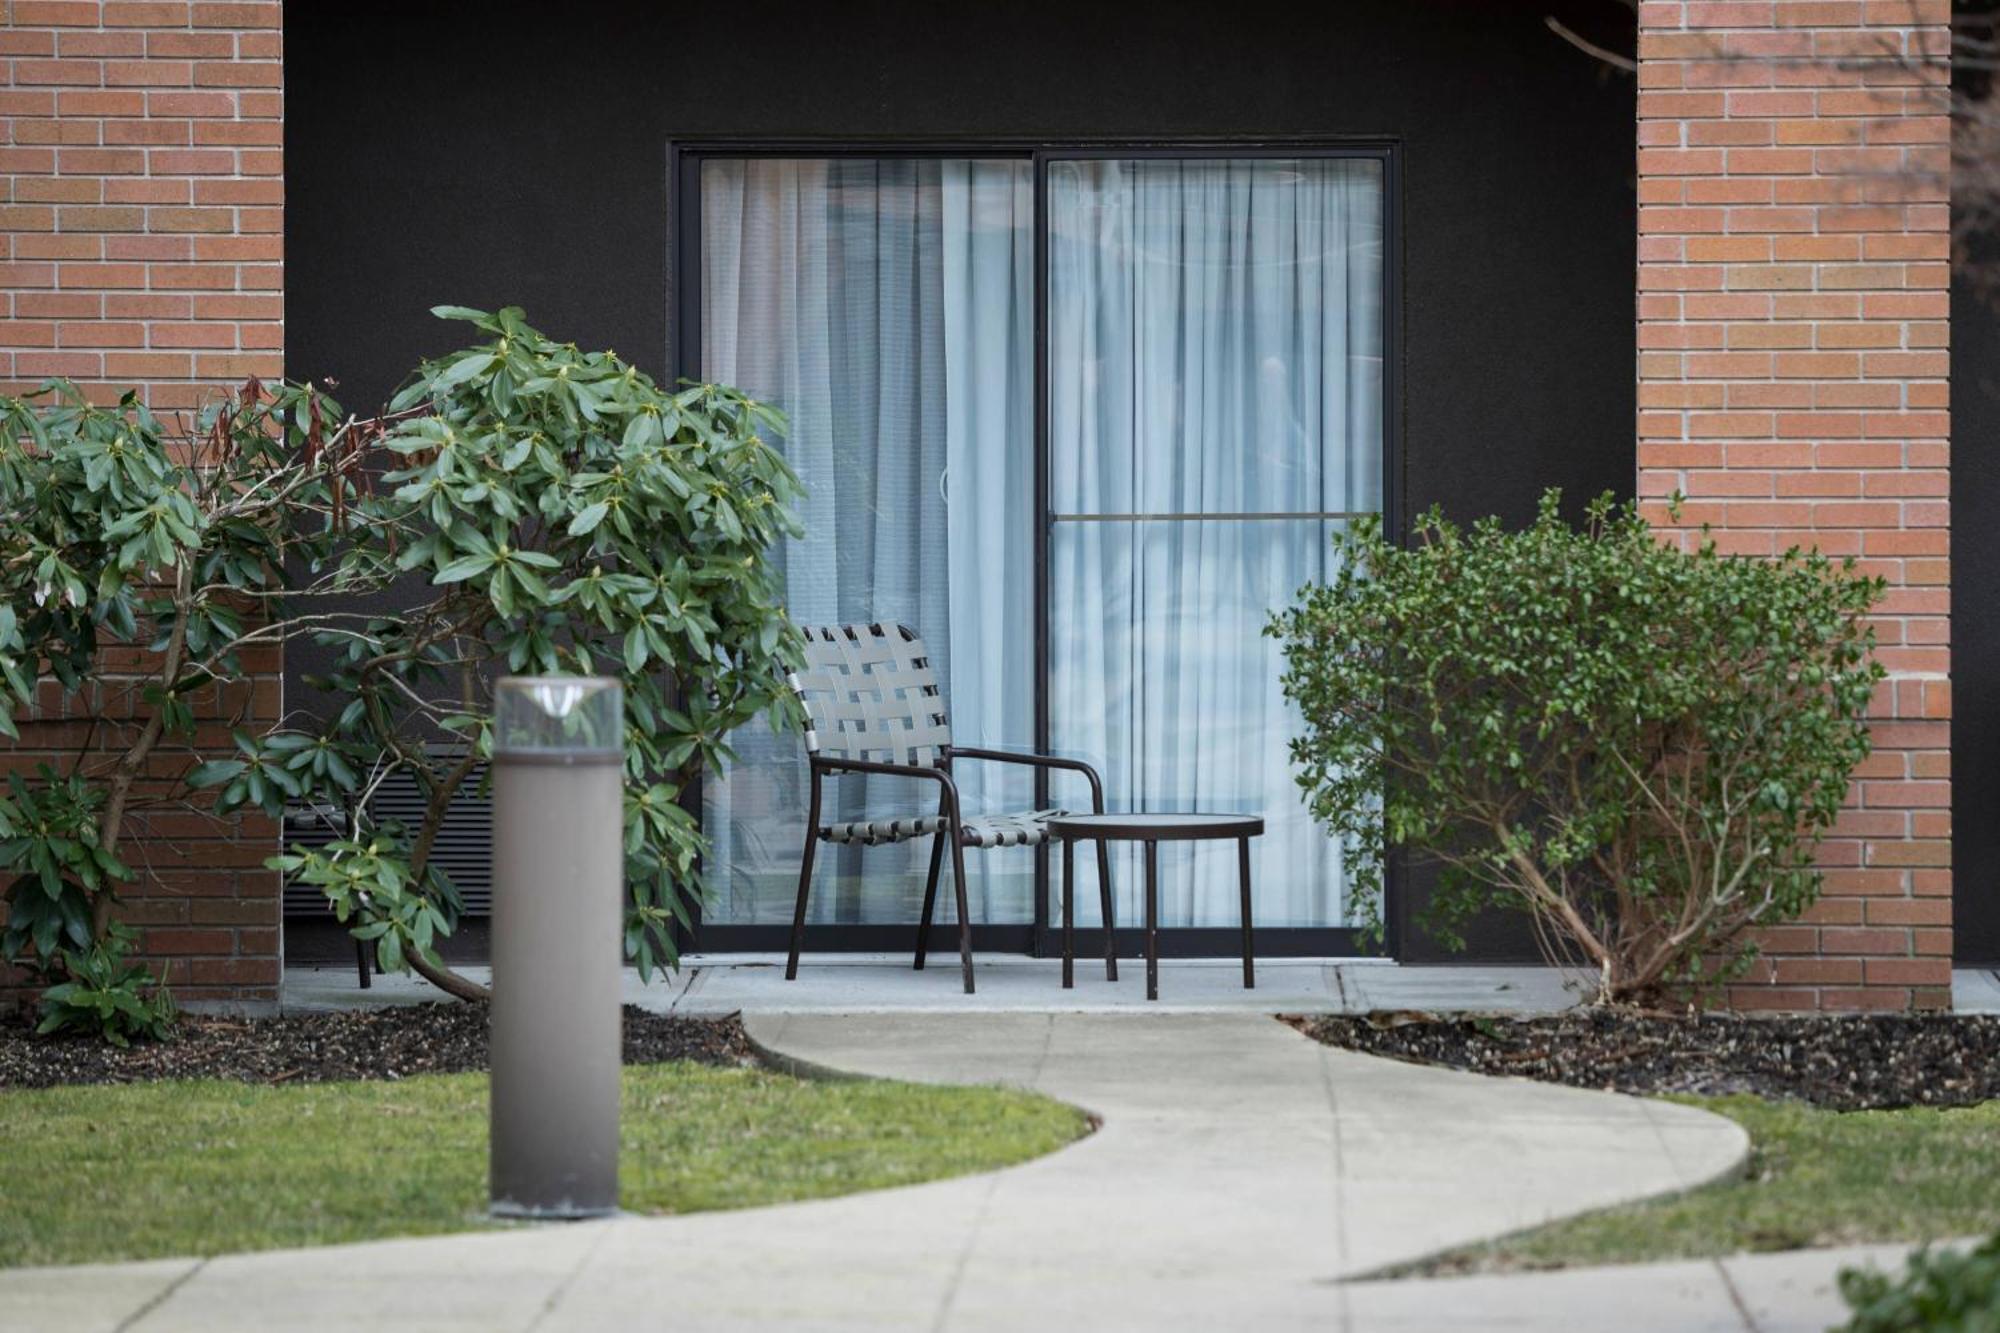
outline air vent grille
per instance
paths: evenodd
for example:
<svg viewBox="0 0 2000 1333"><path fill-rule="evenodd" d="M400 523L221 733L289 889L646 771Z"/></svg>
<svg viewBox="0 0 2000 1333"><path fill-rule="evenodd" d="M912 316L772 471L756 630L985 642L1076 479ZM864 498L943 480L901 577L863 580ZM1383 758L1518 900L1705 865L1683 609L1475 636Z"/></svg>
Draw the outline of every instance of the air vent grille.
<svg viewBox="0 0 2000 1333"><path fill-rule="evenodd" d="M466 916L490 916L492 890L491 861L492 812L490 799L481 789L486 767L482 764L472 771L448 808L432 854L434 860L460 890ZM425 807L424 795L413 777L401 769L383 782L372 799L372 812L378 821L399 820L412 827L420 825ZM286 813L286 845L324 846L342 836L333 826L339 820L320 818L312 809L300 807ZM330 916L330 910L323 895L312 885L287 882L283 892L286 917L298 918Z"/></svg>

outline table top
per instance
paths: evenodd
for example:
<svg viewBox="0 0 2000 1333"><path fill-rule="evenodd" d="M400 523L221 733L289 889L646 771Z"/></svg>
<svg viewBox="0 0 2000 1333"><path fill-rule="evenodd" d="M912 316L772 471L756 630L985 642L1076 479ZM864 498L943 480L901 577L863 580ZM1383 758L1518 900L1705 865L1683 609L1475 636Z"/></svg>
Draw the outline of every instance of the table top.
<svg viewBox="0 0 2000 1333"><path fill-rule="evenodd" d="M1165 840L1215 839L1260 836L1265 830L1261 814L1191 813L1135 813L1071 814L1049 817L1043 822L1052 835L1076 839Z"/></svg>

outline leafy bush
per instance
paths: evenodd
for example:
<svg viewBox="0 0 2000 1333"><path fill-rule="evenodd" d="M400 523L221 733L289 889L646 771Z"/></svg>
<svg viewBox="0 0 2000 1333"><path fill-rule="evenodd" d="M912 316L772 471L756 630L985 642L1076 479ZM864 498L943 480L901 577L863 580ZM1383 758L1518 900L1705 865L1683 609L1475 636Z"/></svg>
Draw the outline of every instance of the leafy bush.
<svg viewBox="0 0 2000 1333"><path fill-rule="evenodd" d="M625 689L627 948L645 974L675 959L674 923L689 921L698 897L699 825L680 800L701 767L727 756L726 736L766 712L783 723L796 708L785 678L794 649L771 548L795 527L796 479L759 432L783 429L779 413L730 389L703 383L671 393L611 353L585 353L529 328L518 309L488 313L440 306L439 317L470 322L491 340L429 364L393 402L381 447L396 459L379 492L356 500L349 542L323 577L327 588L355 592L407 575L428 585L427 596L392 616L351 611L298 626L334 650L334 670L314 684L333 696L330 719L242 740L240 757L210 765L201 780L221 788L220 807L257 805L276 815L291 801L327 811L338 838L323 848L294 847L277 864L321 890L388 969L411 967L457 995L479 996L484 990L444 969L434 945L456 922L458 893L430 853L448 805L490 753L491 683L503 673L615 674ZM416 827L373 819L367 797L398 771L416 782L427 808Z"/></svg>
<svg viewBox="0 0 2000 1333"><path fill-rule="evenodd" d="M1438 861L1444 873L1422 919L1451 945L1470 914L1494 903L1526 910L1552 958L1594 969L1601 1002L1656 1002L1669 987L1737 975L1754 954L1744 929L1793 919L1817 898L1816 843L1841 810L1851 774L1870 748L1864 715L1881 674L1864 617L1884 586L1822 556L1794 551L1774 560L1722 557L1710 543L1691 553L1663 543L1633 508L1598 499L1580 530L1563 521L1552 490L1530 528L1509 532L1491 518L1463 532L1432 510L1407 548L1390 543L1371 519L1338 540L1342 570L1272 622L1288 657L1283 686L1305 717L1292 751L1313 814L1350 848L1361 900L1377 929L1383 856L1392 844Z"/></svg>
<svg viewBox="0 0 2000 1333"><path fill-rule="evenodd" d="M727 733L767 711L784 723L796 708L783 680L793 645L769 548L794 526L795 478L759 433L783 427L776 411L718 385L668 391L609 353L585 353L529 329L520 313L439 308L440 317L470 321L491 340L425 366L382 417L349 417L309 385L247 383L201 412L188 435L176 436L133 395L106 409L61 380L0 408L0 735L18 736L17 716L91 717L91 743L0 795L0 872L9 873L0 960L22 965L44 990L44 1030L85 1026L120 1041L163 1031L173 1007L111 916L119 886L133 877L118 847L155 810L313 807L333 826L330 846L294 849L271 864L317 886L388 969L413 968L460 996L484 993L443 967L435 946L457 923L458 893L429 856L447 807L489 751L490 684L499 673L613 672L626 687L628 950L647 971L674 960L673 928L698 900L699 829L680 799L700 767L725 755ZM334 649L331 716L235 727L236 755L197 763L197 695L240 681L242 649L307 637ZM417 781L427 805L415 827L373 818L368 797L399 771ZM429 595L393 614L355 609L412 580Z"/></svg>
<svg viewBox="0 0 2000 1333"><path fill-rule="evenodd" d="M43 1015L36 1032L45 1035L73 1027L93 1033L118 1046L128 1046L133 1038L160 1039L169 1035L177 1009L166 987L157 985L149 969L128 957L137 933L115 921L89 947L61 951L68 979L48 988L42 996Z"/></svg>
<svg viewBox="0 0 2000 1333"><path fill-rule="evenodd" d="M1841 1295L1854 1314L1836 1333L2000 1333L2000 1234L1969 1251L1921 1249L1911 1256L1903 1273L1896 1278L1871 1269L1842 1269L1838 1279Z"/></svg>
<svg viewBox="0 0 2000 1333"><path fill-rule="evenodd" d="M306 387L248 384L209 405L186 437L173 434L131 394L114 407L97 406L64 380L21 398L0 399L0 733L18 738L18 718L90 717L91 735L65 764L41 764L33 782L14 772L0 801L0 871L11 872L0 955L45 987L43 1029L86 1027L117 1041L158 1034L172 1018L172 1005L149 970L128 958L135 938L110 918L118 890L133 874L118 853L127 832L159 809L183 809L190 790L170 759L196 741L195 696L239 677L242 646L279 636L266 614L286 590L288 562L321 558L332 533L326 520L352 492L357 452L347 434L321 431L321 399Z"/></svg>

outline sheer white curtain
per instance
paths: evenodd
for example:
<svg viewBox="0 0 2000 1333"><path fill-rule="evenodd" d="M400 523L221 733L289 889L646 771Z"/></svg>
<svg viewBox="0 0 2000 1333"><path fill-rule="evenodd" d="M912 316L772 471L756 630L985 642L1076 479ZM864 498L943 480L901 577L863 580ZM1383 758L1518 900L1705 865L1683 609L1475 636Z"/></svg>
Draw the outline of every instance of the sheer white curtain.
<svg viewBox="0 0 2000 1333"><path fill-rule="evenodd" d="M1051 507L1051 742L1102 766L1108 790L1137 810L1261 811L1268 833L1253 844L1260 926L1333 926L1347 920L1340 852L1304 815L1285 745L1298 723L1276 686L1282 660L1262 625L1305 582L1326 576L1332 521L1309 515L1379 511L1382 495L1382 191L1379 165L1357 160L1154 160L1054 162L1049 179ZM1234 925L1234 872L1221 851L1163 857L1162 925ZM1122 920L1136 920L1139 888L1135 856L1114 864Z"/></svg>
<svg viewBox="0 0 2000 1333"><path fill-rule="evenodd" d="M1261 632L1269 613L1327 570L1331 515L1378 511L1382 500L1382 178L1376 162L1332 159L1053 161L1048 186L1051 604L1034 603L1033 186L1027 163L977 160L749 159L703 163L702 371L779 404L793 419L785 450L806 483L805 537L783 551L791 610L802 624L900 620L932 645L961 742L1025 749L1033 743L1034 627L1047 610L1053 748L1100 765L1114 808L1260 810L1269 830L1255 847L1260 925L1333 926L1348 919L1339 853L1304 816L1285 745L1297 726L1278 689L1279 654ZM742 761L707 785L705 821L714 845L712 921L770 924L788 922L803 832L805 764L796 743L755 728L737 738ZM883 924L915 921L929 846L921 842L868 850L823 848L813 920ZM1234 925L1234 875L1227 850L1165 857L1165 925ZM1019 850L968 857L976 921L1025 922L1031 916L1032 854ZM837 818L929 808L935 790L903 783L842 779ZM1026 773L967 764L961 778L971 809L1026 809ZM1115 865L1124 921L1138 919L1136 859ZM1087 876L1079 913L1095 916Z"/></svg>
<svg viewBox="0 0 2000 1333"><path fill-rule="evenodd" d="M708 160L702 170L702 373L774 402L791 417L784 451L806 486L805 536L781 552L790 611L798 623L902 622L925 636L946 686L955 730L964 744L1030 745L1033 713L1032 492L1032 191L1026 163L958 160ZM800 745L757 726L735 738L740 761L705 785L705 822L712 841L710 919L738 925L789 922L804 831L806 770ZM914 923L930 846L921 842L869 849L822 847L811 913L815 922ZM1016 850L968 858L974 920L1023 922L1032 918L1032 855ZM832 819L933 809L935 785L876 778L840 778ZM1029 792L1019 775L967 765L960 784L970 809L1024 808Z"/></svg>

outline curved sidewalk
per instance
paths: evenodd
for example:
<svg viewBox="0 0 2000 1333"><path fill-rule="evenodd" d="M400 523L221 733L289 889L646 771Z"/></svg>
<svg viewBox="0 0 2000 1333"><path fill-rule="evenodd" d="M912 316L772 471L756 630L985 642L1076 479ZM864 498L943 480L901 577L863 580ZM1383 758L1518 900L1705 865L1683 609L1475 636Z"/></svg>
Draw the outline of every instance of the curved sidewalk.
<svg viewBox="0 0 2000 1333"><path fill-rule="evenodd" d="M1748 1143L1735 1124L1696 1110L1606 1094L1415 1067L1320 1047L1268 1017L1244 1014L769 1014L746 1019L756 1040L779 1055L826 1069L938 1082L1005 1082L1038 1089L1102 1115L1104 1128L1076 1146L1008 1171L832 1200L762 1209L103 1268L0 1272L0 1325L16 1330L451 1329L588 1330L609 1326L990 1328L1339 1327L1348 1320L1343 1278L1562 1215L1702 1183L1739 1166Z"/></svg>

